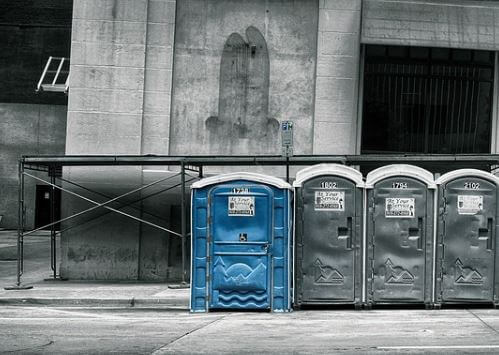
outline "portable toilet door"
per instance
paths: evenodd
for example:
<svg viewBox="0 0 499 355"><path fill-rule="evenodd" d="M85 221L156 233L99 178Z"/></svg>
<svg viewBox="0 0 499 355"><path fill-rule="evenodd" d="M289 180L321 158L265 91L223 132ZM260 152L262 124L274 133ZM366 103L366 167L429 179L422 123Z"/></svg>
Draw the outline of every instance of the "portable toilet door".
<svg viewBox="0 0 499 355"><path fill-rule="evenodd" d="M337 164L320 164L298 171L294 185L295 191L295 222L294 226L295 264L295 296L294 300L295 306L322 304L353 304L357 307L361 307L362 280L362 260L361 251L364 181L361 173L353 168Z"/></svg>
<svg viewBox="0 0 499 355"><path fill-rule="evenodd" d="M459 169L443 175L436 181L439 188L439 204L437 241L436 298L437 305L452 303L491 303L498 304L499 284L498 269L499 261L496 249L497 243L497 232L498 210L497 206L499 178L485 171L473 169Z"/></svg>
<svg viewBox="0 0 499 355"><path fill-rule="evenodd" d="M366 176L366 188L368 192L367 251L366 304L368 308L373 304L423 303L429 307L432 302L433 247L434 193L436 187L432 174L426 170L412 165L396 164L382 167L372 171Z"/></svg>
<svg viewBox="0 0 499 355"><path fill-rule="evenodd" d="M192 238L191 311L203 311L215 309L268 309L274 311L287 311L291 309L290 272L291 186L283 180L265 175L249 173L231 173L203 179L192 185Z"/></svg>

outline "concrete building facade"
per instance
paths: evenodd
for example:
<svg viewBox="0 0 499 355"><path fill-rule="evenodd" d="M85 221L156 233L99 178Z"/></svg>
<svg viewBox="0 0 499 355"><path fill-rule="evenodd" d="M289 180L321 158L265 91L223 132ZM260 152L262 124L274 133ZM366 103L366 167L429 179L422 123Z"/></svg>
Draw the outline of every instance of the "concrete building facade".
<svg viewBox="0 0 499 355"><path fill-rule="evenodd" d="M295 154L357 154L375 151L434 153L432 142L448 138L451 153L497 153L498 108L497 52L499 47L499 3L492 1L454 0L314 0L276 1L254 0L74 0L71 37L71 70L65 151L69 155L106 154L224 155L239 154L280 154L279 122L291 119L295 124ZM91 220L62 235L61 275L73 279L121 279L162 280L179 278L178 240L122 217L109 214ZM147 167L132 168L64 169L64 177L110 195L116 195L152 180L162 174ZM385 117L397 135L393 141L402 142L411 135L425 143L423 148L417 145L374 148L362 128L380 125L372 112ZM162 196L141 203L145 210L153 210L173 228L178 216L177 203ZM469 97L469 105L457 108L465 113L455 122L446 118L452 116L452 100L445 101L442 92L456 92L458 97ZM63 213L77 211L89 205L67 198L63 203ZM394 85L372 88L369 79L381 76ZM394 99L365 97L378 90L393 94ZM477 143L470 148L461 142L470 138ZM464 84L469 89L458 89L460 77L466 77ZM399 123L401 117L410 117L410 123Z"/></svg>
<svg viewBox="0 0 499 355"><path fill-rule="evenodd" d="M28 2L4 1L0 3L0 77L0 228L17 228L18 174L18 161L21 156L42 154L61 155L65 154L67 105L67 96L54 93L37 94L35 90L42 71L49 56L69 57L70 51L72 12L72 2L61 0L45 1L37 0ZM35 224L36 184L29 180L26 185L28 202L26 211L27 223L26 228L32 228Z"/></svg>

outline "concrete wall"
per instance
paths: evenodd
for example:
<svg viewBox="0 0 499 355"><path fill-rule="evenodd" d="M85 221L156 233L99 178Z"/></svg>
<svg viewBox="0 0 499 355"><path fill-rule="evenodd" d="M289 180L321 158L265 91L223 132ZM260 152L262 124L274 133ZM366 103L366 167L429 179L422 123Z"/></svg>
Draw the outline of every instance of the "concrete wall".
<svg viewBox="0 0 499 355"><path fill-rule="evenodd" d="M67 107L60 105L47 105L0 103L0 115L2 127L0 131L0 213L3 217L0 227L16 229L18 221L18 162L22 155L34 155L43 154L60 155L64 154L66 117ZM32 228L34 224L35 192L36 181L26 176L26 189L25 193L26 199L26 208L27 228ZM43 178L48 179L47 175L29 172Z"/></svg>
<svg viewBox="0 0 499 355"><path fill-rule="evenodd" d="M22 155L35 154L64 154L67 104L67 97L60 93L48 93L38 94L34 91L49 56L69 56L71 24L72 1L62 0L32 0L28 2L12 1L0 1L0 213L3 217L0 228L17 228L18 202L18 160ZM26 202L27 227L32 228L34 223L35 182L27 177Z"/></svg>
<svg viewBox="0 0 499 355"><path fill-rule="evenodd" d="M314 128L313 154L356 154L357 120L357 104L358 100L360 37L361 0L323 0L320 4L317 62Z"/></svg>
<svg viewBox="0 0 499 355"><path fill-rule="evenodd" d="M0 78L0 102L38 104L52 104L67 105L67 98L59 93L45 93L41 95L35 93L35 89L49 56L69 57L69 53L71 33L71 22L72 0L31 0L29 1L0 1Z"/></svg>
<svg viewBox="0 0 499 355"><path fill-rule="evenodd" d="M363 0L362 43L445 47L474 49L495 50L499 49L499 4L495 1L471 1L467 0L441 1L413 0L409 1L373 0Z"/></svg>
<svg viewBox="0 0 499 355"><path fill-rule="evenodd" d="M168 154L170 100L175 10L175 1L165 0L75 0L73 10L72 53L66 154ZM147 260L150 250L150 239L161 240L165 238L165 233L145 232L139 223L123 216L100 212L72 222L71 227L81 222L87 222L64 233L62 239L61 276L75 279L165 279L167 267L157 266L162 272L149 273L147 265L152 264ZM148 181L140 167L73 168L64 170L64 177L108 196L115 196L133 189ZM73 197L65 199L63 213L67 214L92 206ZM170 208L158 204L157 214L167 216ZM164 243L153 243L158 252L166 253ZM128 208L122 211L139 216L136 209ZM102 200L103 196L91 193L92 199ZM123 202L141 199L136 194Z"/></svg>
<svg viewBox="0 0 499 355"><path fill-rule="evenodd" d="M73 16L71 76L66 147L66 154L280 154L280 135L273 124L289 118L295 122L295 154L353 154L358 152L358 104L360 56L361 43L368 43L497 49L497 5L492 2L461 1L315 0L282 1L190 0L75 0ZM178 239L169 239L167 234L121 216L98 212L78 221L86 223L63 234L61 276L78 279L132 279L161 280L178 277L179 249ZM230 100L231 94L227 93L221 73L222 56L229 43L239 45L243 54L234 53L238 60L251 53L252 43L265 43L255 50L258 55L267 47L269 67L262 58L259 81L251 81L238 71L234 77L243 88L268 90L268 95L258 94L265 103L255 107L233 94L237 110L219 109ZM147 167L120 168L65 169L64 176L104 194L114 196L161 177L162 171L148 172ZM142 217L178 230L178 210L173 201L179 196L171 193L134 205L145 210ZM73 198L64 200L66 214L92 206ZM249 112L262 121L240 124L230 112ZM248 35L248 28L255 28L265 42L251 39ZM144 193L129 197L128 202L145 197ZM127 207L123 211L137 215L137 209ZM92 193L92 199L102 201L103 197Z"/></svg>
<svg viewBox="0 0 499 355"><path fill-rule="evenodd" d="M254 0L244 2L231 0L186 0L177 2L177 16L175 50L170 151L172 155L197 154L280 154L279 120L294 120L296 154L312 154L314 77L316 56L318 1L307 0L291 1L276 1ZM255 65L241 63L242 58L234 57L232 62L243 67L241 75L228 83L241 84L243 94L235 87L222 95L227 88L221 84L220 68L225 44L236 46L239 40L241 47L236 50L244 51L244 43L250 48L253 42L260 43L259 35L246 32L251 27L262 35L268 51L268 74L264 58ZM251 97L241 103L241 95L258 95L259 89L264 92L259 100L252 101ZM230 101L241 106L244 117L235 117L238 111L234 106L226 108ZM260 49L265 50L265 44L255 44L256 57L260 56ZM261 71L251 74L258 65ZM235 42L230 44L229 37L235 38ZM250 61L254 53L248 55Z"/></svg>
<svg viewBox="0 0 499 355"><path fill-rule="evenodd" d="M499 2L495 1L449 0L445 1L415 0L398 1L383 0L364 0L362 11L362 44L379 44L473 49L499 51ZM492 118L492 135L491 152L499 152L499 146L496 141L499 134L499 121L498 78L497 73L498 65L496 60L496 77L493 96L494 104Z"/></svg>

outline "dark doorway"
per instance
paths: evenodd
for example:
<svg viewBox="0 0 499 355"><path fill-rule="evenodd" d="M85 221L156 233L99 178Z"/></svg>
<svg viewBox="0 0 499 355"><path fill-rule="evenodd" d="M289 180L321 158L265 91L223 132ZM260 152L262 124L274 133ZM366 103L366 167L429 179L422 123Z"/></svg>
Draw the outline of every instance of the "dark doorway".
<svg viewBox="0 0 499 355"><path fill-rule="evenodd" d="M490 153L492 108L493 100L494 52L486 51L440 48L397 46L367 45L365 55L362 138L362 153L424 153L447 154Z"/></svg>
<svg viewBox="0 0 499 355"><path fill-rule="evenodd" d="M41 227L51 223L51 209L52 187L47 185L37 185L36 188L35 220L35 228ZM60 219L61 194L59 189L54 189L53 193L54 203L54 221ZM56 230L60 230L60 224L56 224ZM52 228L47 227L43 229L49 230Z"/></svg>

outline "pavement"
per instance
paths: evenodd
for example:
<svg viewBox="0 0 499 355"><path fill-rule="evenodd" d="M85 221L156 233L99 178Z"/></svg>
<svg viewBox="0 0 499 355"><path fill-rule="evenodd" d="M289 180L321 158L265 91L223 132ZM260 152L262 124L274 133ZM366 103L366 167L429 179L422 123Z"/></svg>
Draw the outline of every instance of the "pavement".
<svg viewBox="0 0 499 355"><path fill-rule="evenodd" d="M387 354L456 354L499 353L499 310L490 308L429 310L419 309L376 309L368 311L357 311L350 309L318 310L305 310L287 313L249 312L224 312L188 313L189 289L170 289L166 283L43 281L50 276L50 235L44 232L25 238L25 270L21 285L32 285L32 289L4 290L16 284L16 235L14 231L0 231L0 353L9 352L59 354L75 353L188 354L221 353L231 354L278 353L308 354L325 353L356 354L360 353Z"/></svg>
<svg viewBox="0 0 499 355"><path fill-rule="evenodd" d="M50 234L44 231L25 237L24 242L24 250L25 260L24 273L21 279L21 286L33 286L29 289L7 290L5 288L16 286L17 276L17 232L10 230L0 230L0 305L30 305L100 307L149 307L178 310L188 310L189 302L189 288L183 288L172 289L168 286L178 286L178 284L131 282L82 282L53 280L44 281L54 276L50 266Z"/></svg>

